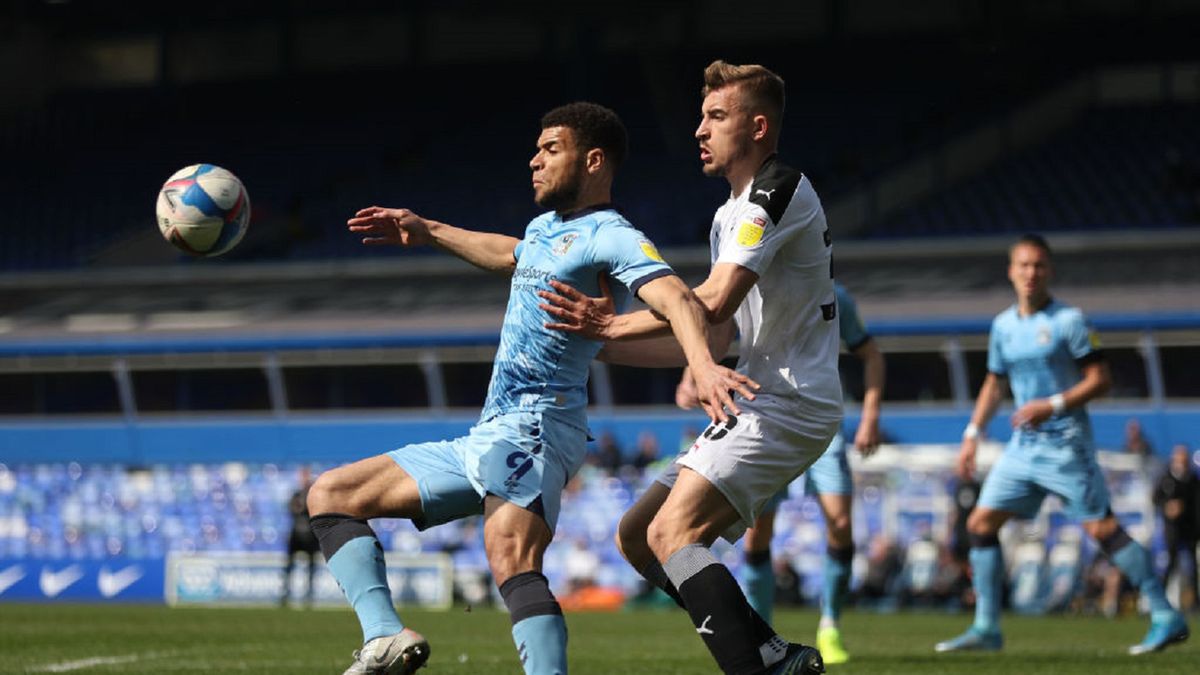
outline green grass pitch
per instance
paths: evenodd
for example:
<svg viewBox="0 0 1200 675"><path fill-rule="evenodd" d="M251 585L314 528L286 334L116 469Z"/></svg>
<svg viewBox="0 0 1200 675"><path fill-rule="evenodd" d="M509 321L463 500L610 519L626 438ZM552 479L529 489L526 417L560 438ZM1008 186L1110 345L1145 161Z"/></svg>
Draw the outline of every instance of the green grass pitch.
<svg viewBox="0 0 1200 675"><path fill-rule="evenodd" d="M348 610L307 611L276 609L173 609L155 606L42 605L0 604L0 673L192 673L210 675L225 673L338 674L348 665L359 636L357 622ZM1200 671L1200 646L1193 640L1158 654L1132 658L1123 653L1126 646L1141 639L1147 623L1141 618L1005 617L1006 650L998 654L934 654L933 643L961 631L969 622L967 615L849 613L843 620L843 635L853 657L850 664L828 667L833 675L878 674L1071 674L1142 673L1194 675ZM717 671L683 612L645 610L608 614L568 613L570 663L572 675L711 675ZM426 634L433 646L428 675L520 675L505 613L491 609L457 609L445 612L401 611L406 623ZM783 611L777 618L777 627L785 637L811 642L817 618L812 611Z"/></svg>

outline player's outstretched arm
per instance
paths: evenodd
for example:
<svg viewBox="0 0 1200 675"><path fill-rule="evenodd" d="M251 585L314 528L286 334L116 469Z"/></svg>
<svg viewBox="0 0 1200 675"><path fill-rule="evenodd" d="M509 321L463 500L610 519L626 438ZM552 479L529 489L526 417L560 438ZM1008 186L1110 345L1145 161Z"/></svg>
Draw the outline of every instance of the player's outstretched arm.
<svg viewBox="0 0 1200 675"><path fill-rule="evenodd" d="M609 364L649 368L661 368L687 366L687 358L678 340L672 334L660 337L643 338L632 340L607 342L596 358ZM723 359L727 354L736 332L734 321L709 326L708 337L709 350L715 362Z"/></svg>
<svg viewBox="0 0 1200 675"><path fill-rule="evenodd" d="M1002 394L1002 378L996 374L989 372L982 385L969 423L964 431L956 469L960 478L973 479L975 472L975 460L979 437L994 415L1000 403Z"/></svg>
<svg viewBox="0 0 1200 675"><path fill-rule="evenodd" d="M882 353L873 339L869 339L853 352L863 363L864 394L860 421L855 435L854 444L857 450L865 457L870 456L877 449L880 442L879 420L885 377L885 361Z"/></svg>
<svg viewBox="0 0 1200 675"><path fill-rule="evenodd" d="M601 297L587 296L568 284L553 279L549 282L556 292L538 291L538 295L546 301L538 305L556 320L544 323L547 328L580 335L589 339L601 340L607 342L597 358L608 363L639 367L675 367L687 365L687 358L680 344L671 333L670 323L658 313L649 310L617 316L613 295L606 275L601 275L598 281ZM614 325L633 314L643 314L647 325L655 329L651 337L641 336L623 341L608 339ZM715 361L724 358L734 337L735 327L731 320L710 327L708 333L709 349Z"/></svg>
<svg viewBox="0 0 1200 675"><path fill-rule="evenodd" d="M695 381L701 405L713 421L727 422L726 408L740 415L740 410L733 401L731 391L751 400L755 397L753 391L759 385L744 375L717 364L710 352L708 341L707 309L677 276L671 275L658 278L648 282L639 289L639 297L667 319L687 358L687 365Z"/></svg>
<svg viewBox="0 0 1200 675"><path fill-rule="evenodd" d="M362 243L369 245L397 245L405 247L428 245L433 245L483 269L511 275L517 265L514 252L519 240L506 235L468 230L421 217L408 209L398 209L373 206L358 211L347 223L349 231L362 235Z"/></svg>
<svg viewBox="0 0 1200 675"><path fill-rule="evenodd" d="M558 293L538 292L547 302L540 306L555 318L556 322L546 324L549 328L580 334L590 338L610 342L668 335L672 332L670 321L660 311L644 310L617 315L603 305L604 298L589 298L568 285L557 281L550 281ZM711 324L722 324L730 321L734 313L758 278L757 274L736 264L720 263L713 267L708 278L693 291L704 307L707 321Z"/></svg>

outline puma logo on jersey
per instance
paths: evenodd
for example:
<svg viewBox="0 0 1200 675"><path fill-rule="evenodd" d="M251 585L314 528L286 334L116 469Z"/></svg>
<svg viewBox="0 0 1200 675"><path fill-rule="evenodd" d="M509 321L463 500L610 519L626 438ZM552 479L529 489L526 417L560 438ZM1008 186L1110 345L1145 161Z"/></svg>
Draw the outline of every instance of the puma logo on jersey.
<svg viewBox="0 0 1200 675"><path fill-rule="evenodd" d="M768 200L771 199L772 195L777 189L778 188L769 190L757 189L755 190L755 194L761 194L767 197Z"/></svg>
<svg viewBox="0 0 1200 675"><path fill-rule="evenodd" d="M715 634L713 630L709 629L707 626L712 617L709 614L702 623L700 627L696 628L697 634Z"/></svg>

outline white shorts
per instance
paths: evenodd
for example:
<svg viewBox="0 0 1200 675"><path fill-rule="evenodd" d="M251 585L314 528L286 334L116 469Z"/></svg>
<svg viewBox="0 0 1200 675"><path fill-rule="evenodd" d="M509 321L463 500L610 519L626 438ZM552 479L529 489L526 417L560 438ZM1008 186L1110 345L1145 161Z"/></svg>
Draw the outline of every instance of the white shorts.
<svg viewBox="0 0 1200 675"><path fill-rule="evenodd" d="M743 413L725 424L711 424L687 451L682 453L656 480L669 488L673 486L682 467L687 467L705 478L724 495L742 519L722 533L722 537L735 543L752 524L771 498L812 465L824 452L839 430L840 420L834 420L806 431L783 425L758 413L745 411L743 406Z"/></svg>

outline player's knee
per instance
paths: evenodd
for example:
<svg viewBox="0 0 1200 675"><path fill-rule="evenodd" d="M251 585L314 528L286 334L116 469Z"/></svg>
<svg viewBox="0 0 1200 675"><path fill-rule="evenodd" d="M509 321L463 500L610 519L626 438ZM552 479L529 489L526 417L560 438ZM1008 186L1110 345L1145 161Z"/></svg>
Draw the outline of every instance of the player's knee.
<svg viewBox="0 0 1200 675"><path fill-rule="evenodd" d="M616 545L618 550L626 560L632 563L636 563L638 558L643 557L648 550L648 532L647 524L640 519L626 514L619 522L615 536Z"/></svg>
<svg viewBox="0 0 1200 675"><path fill-rule="evenodd" d="M329 512L336 511L331 505L332 502L330 481L329 477L331 472L327 472L320 475L310 487L306 498L307 506L309 513L315 515Z"/></svg>
<svg viewBox="0 0 1200 675"><path fill-rule="evenodd" d="M838 514L827 521L828 537L829 541L834 544L841 547L847 546L852 543L851 520L848 514Z"/></svg>
<svg viewBox="0 0 1200 675"><path fill-rule="evenodd" d="M352 515L359 515L365 513L367 505L361 497L355 487L344 480L337 470L332 470L321 474L309 489L307 500L309 513L315 515L323 513L342 513Z"/></svg>
<svg viewBox="0 0 1200 675"><path fill-rule="evenodd" d="M648 547L658 561L663 562L678 549L689 543L693 543L684 531L669 519L661 517L655 517L649 524L646 530L646 538Z"/></svg>
<svg viewBox="0 0 1200 675"><path fill-rule="evenodd" d="M990 537L995 535L999 530L982 511L977 509L970 514L967 523L967 530L969 534L981 537Z"/></svg>

